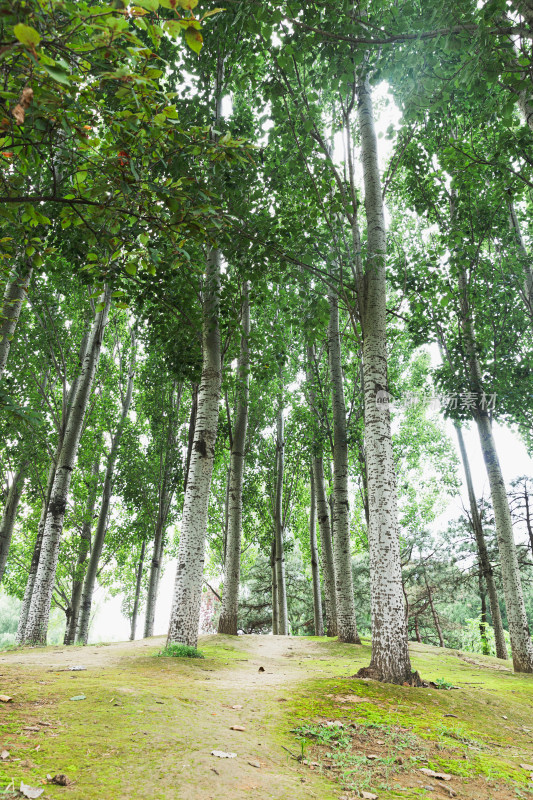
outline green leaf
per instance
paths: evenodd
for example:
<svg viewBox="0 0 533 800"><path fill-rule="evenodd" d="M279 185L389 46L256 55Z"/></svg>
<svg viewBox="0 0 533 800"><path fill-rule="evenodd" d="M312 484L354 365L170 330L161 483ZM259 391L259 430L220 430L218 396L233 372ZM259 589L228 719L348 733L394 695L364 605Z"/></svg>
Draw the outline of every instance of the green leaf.
<svg viewBox="0 0 533 800"><path fill-rule="evenodd" d="M130 262L125 265L124 268L127 274L132 275L130 276L135 276L137 271L136 265Z"/></svg>
<svg viewBox="0 0 533 800"><path fill-rule="evenodd" d="M69 74L65 71L57 67L49 66L45 64L44 68L51 77L58 82L68 86L70 85L70 78Z"/></svg>
<svg viewBox="0 0 533 800"><path fill-rule="evenodd" d="M191 10L195 8L198 4L198 0L177 0L177 5L178 5L182 8L187 10Z"/></svg>
<svg viewBox="0 0 533 800"><path fill-rule="evenodd" d="M15 37L22 43L29 46L34 46L40 42L41 38L40 34L33 28L22 23L18 23L13 30Z"/></svg>
<svg viewBox="0 0 533 800"><path fill-rule="evenodd" d="M135 0L135 5L146 9L149 11L156 11L160 5L159 0Z"/></svg>
<svg viewBox="0 0 533 800"><path fill-rule="evenodd" d="M203 39L202 35L199 31L194 29L193 27L188 27L185 32L185 39L187 44L195 53L199 54L202 48L203 44Z"/></svg>

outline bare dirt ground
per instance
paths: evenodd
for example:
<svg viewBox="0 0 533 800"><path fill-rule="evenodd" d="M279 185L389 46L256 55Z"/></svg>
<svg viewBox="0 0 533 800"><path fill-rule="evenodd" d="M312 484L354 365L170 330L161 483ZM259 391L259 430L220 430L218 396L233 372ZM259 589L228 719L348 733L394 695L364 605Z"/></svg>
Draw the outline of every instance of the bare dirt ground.
<svg viewBox="0 0 533 800"><path fill-rule="evenodd" d="M321 655L312 641L269 636L248 636L235 639L228 637L204 637L198 646L206 652L206 659L158 659L151 657L164 645L163 637L118 644L21 650L0 656L0 692L12 693L14 702L23 705L24 686L12 678L42 678L40 689L53 697L47 706L42 700L25 707L28 713L35 704L42 720L44 704L54 732L66 737L66 756L56 755L53 765L44 763L41 773L69 772L75 779L67 789L47 786L44 797L66 797L84 800L95 797L118 798L178 798L182 800L262 799L291 800L339 798L340 788L299 764L283 748L284 743L293 746L283 722L283 705L290 696L291 686L305 678L304 661ZM30 734L33 763L37 761L33 745L39 737L39 754L56 749L57 740L42 741L51 731L45 727L41 737ZM127 738L131 746L124 742L124 728L119 736L109 711L115 711L116 699L126 718L118 716L116 723L132 727ZM102 795L112 758L123 776ZM19 780L21 761L2 764L9 776ZM79 731L72 715L74 707L79 714L87 714L89 726ZM84 692L87 700L68 704L68 694ZM235 758L221 758L211 755L213 750L236 754ZM94 714L107 723L96 735ZM23 730L32 727L33 716L26 714ZM218 657L214 663L208 648L215 644ZM23 773L23 781L37 785L36 778ZM7 741L1 745L16 753L12 743ZM70 672L71 667L86 667L84 671ZM245 731L231 730L232 726L241 726Z"/></svg>

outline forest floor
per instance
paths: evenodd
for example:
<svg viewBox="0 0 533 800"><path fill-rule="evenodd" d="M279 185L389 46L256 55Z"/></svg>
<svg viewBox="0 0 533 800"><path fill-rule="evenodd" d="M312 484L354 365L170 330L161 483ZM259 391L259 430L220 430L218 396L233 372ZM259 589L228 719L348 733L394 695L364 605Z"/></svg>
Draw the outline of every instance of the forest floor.
<svg viewBox="0 0 533 800"><path fill-rule="evenodd" d="M441 687L417 688L384 685L350 677L369 662L370 645L352 646L325 639L260 636L225 637L211 636L200 639L204 659L155 657L164 643L163 637L120 644L18 650L0 654L0 693L13 698L0 704L0 798L21 797L8 788L26 785L44 790L40 797L70 800L243 800L284 800L376 798L381 800L455 797L459 800L504 800L533 798L533 676L514 675L509 663L482 656L415 644L411 646L413 665L423 677ZM54 785L46 778L64 775L67 786ZM220 758L212 750L236 754L235 758Z"/></svg>

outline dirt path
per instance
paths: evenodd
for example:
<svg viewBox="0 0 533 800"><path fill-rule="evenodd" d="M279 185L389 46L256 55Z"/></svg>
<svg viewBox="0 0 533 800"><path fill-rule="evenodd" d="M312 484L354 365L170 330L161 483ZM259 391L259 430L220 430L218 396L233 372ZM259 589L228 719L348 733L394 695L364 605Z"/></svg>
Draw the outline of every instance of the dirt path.
<svg viewBox="0 0 533 800"><path fill-rule="evenodd" d="M284 718L284 703L290 696L292 686L306 679L305 660L316 660L322 655L313 641L271 636L247 636L239 637L204 637L198 646L206 653L206 660L152 658L164 642L163 638L108 645L18 651L0 656L1 692L10 692L17 704L30 694L26 684L40 676L38 696L45 693L49 699L26 704L27 713L37 704L40 718L46 709L52 727L41 732L39 754L53 754L53 763L45 762L41 771L64 772L77 778L68 791L68 797L83 800L106 796L113 800L132 797L152 799L209 800L256 798L282 800L316 798L327 800L340 797L339 787L301 766L283 749L283 744L293 748ZM43 797L65 797L65 789L49 788ZM212 755L213 749L237 754L235 758L220 758ZM78 703L68 702L73 694L85 693L86 699ZM31 749L35 751L36 734L29 733ZM65 755L62 759L57 739L63 739ZM102 795L103 786L112 781L114 787ZM72 665L87 669L70 673ZM79 715L86 715L89 726L84 725ZM230 730L233 725L244 727L245 731ZM30 776L24 773L23 781L30 782ZM123 774L116 775L118 763Z"/></svg>

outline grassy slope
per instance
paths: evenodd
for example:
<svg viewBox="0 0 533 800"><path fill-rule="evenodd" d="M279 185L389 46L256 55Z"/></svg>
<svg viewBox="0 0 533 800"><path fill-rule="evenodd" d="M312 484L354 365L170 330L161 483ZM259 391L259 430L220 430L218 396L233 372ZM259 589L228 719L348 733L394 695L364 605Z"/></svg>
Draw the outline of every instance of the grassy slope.
<svg viewBox="0 0 533 800"><path fill-rule="evenodd" d="M504 800L533 797L533 784L520 763L533 763L533 676L519 676L501 669L501 662L475 655L471 664L453 652L414 644L413 665L429 680L443 679L461 688L448 691L388 686L350 678L369 658L369 646L355 647L325 640L287 639L287 652L268 663L268 674L288 669L285 677L259 691L248 680L257 681L257 670L247 638L211 637L200 646L207 657L202 660L153 658L158 647L126 652L116 663L75 673L21 661L20 651L3 660L0 669L0 692L13 695L13 702L0 705L0 749L8 749L10 758L0 764L0 791L13 779L39 787L47 774L66 773L73 783L70 787L46 786L44 797L78 800L137 798L168 800L172 798L275 797L279 799L357 797L362 789L376 793L381 800L396 798L447 797L456 793L459 800ZM247 702L251 712L245 719L249 757L264 758L261 771L234 759L235 774L223 771L231 765L214 763L210 748L238 749L243 734L226 734L232 703ZM443 784L419 773L420 766L451 773L454 779ZM289 758L282 746L305 758L306 765ZM341 720L344 728L327 728L326 721ZM267 792L269 773L277 787ZM71 701L72 695L85 694L86 700Z"/></svg>

